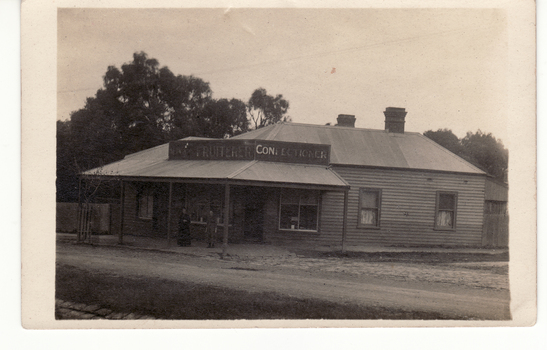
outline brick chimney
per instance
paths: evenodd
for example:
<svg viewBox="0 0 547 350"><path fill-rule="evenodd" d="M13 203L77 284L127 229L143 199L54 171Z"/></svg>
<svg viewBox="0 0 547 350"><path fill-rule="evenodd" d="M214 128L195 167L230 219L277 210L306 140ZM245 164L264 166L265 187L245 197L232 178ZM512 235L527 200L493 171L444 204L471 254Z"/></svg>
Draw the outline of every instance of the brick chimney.
<svg viewBox="0 0 547 350"><path fill-rule="evenodd" d="M339 114L337 118L337 126L350 127L355 127L355 123L356 119L354 115L340 114Z"/></svg>
<svg viewBox="0 0 547 350"><path fill-rule="evenodd" d="M387 132L398 133L404 133L405 117L407 113L405 110L405 108L387 107L384 112L385 118L385 129Z"/></svg>

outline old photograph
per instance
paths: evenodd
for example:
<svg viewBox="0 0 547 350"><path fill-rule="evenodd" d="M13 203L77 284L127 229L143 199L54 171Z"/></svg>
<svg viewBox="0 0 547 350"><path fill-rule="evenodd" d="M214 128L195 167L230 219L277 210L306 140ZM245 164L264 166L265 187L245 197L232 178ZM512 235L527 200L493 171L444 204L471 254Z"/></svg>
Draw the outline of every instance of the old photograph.
<svg viewBox="0 0 547 350"><path fill-rule="evenodd" d="M54 213L55 219L52 318L55 322L176 321L321 321L410 321L455 322L459 325L514 321L515 304L509 269L516 253L509 221L520 215L512 209L510 158L528 156L513 151L510 57L510 11L492 6L487 8L123 8L64 7L56 9L56 88Z"/></svg>

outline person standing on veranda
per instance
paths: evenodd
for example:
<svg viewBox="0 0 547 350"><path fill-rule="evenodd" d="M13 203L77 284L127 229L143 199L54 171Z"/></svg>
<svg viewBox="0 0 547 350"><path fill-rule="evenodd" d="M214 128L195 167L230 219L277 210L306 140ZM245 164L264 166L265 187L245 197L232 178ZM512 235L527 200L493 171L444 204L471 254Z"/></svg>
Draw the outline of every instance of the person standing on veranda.
<svg viewBox="0 0 547 350"><path fill-rule="evenodd" d="M191 244L191 236L190 227L191 219L189 215L187 213L186 208L182 208L182 213L179 219L179 231L178 240L177 242L179 246L190 246Z"/></svg>

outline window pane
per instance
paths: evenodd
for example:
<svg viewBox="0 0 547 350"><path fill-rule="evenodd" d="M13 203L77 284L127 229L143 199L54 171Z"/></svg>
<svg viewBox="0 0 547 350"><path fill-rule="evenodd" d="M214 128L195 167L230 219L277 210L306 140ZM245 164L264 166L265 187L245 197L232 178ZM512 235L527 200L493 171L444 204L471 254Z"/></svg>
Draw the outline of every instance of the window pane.
<svg viewBox="0 0 547 350"><path fill-rule="evenodd" d="M305 191L300 197L300 204L303 205L317 205L318 203L318 197L316 192L309 191Z"/></svg>
<svg viewBox="0 0 547 350"><path fill-rule="evenodd" d="M378 213L377 209L362 209L361 211L360 220L360 224L377 226L377 219Z"/></svg>
<svg viewBox="0 0 547 350"><path fill-rule="evenodd" d="M317 217L318 209L316 205L311 205L313 206L307 205L309 206L300 206L300 218L299 229L310 230L317 230Z"/></svg>
<svg viewBox="0 0 547 350"><path fill-rule="evenodd" d="M138 216L142 218L151 218L153 217L152 212L153 214L153 196L144 195L140 195L142 196L139 196L139 207Z"/></svg>
<svg viewBox="0 0 547 350"><path fill-rule="evenodd" d="M363 191L362 194L362 207L365 208L378 208L378 192L374 191L375 192L369 191Z"/></svg>
<svg viewBox="0 0 547 350"><path fill-rule="evenodd" d="M281 204L280 223L280 229L298 229L298 205L291 204L289 205Z"/></svg>
<svg viewBox="0 0 547 350"><path fill-rule="evenodd" d="M295 190L296 191L283 191L281 198L281 203L284 204L294 204L298 205L299 203L299 192Z"/></svg>
<svg viewBox="0 0 547 350"><path fill-rule="evenodd" d="M439 194L439 209L447 209L454 210L455 208L455 195L453 194Z"/></svg>
<svg viewBox="0 0 547 350"><path fill-rule="evenodd" d="M437 216L437 220L436 225L439 227L443 227L452 228L453 226L453 217L454 213L451 211L439 211Z"/></svg>

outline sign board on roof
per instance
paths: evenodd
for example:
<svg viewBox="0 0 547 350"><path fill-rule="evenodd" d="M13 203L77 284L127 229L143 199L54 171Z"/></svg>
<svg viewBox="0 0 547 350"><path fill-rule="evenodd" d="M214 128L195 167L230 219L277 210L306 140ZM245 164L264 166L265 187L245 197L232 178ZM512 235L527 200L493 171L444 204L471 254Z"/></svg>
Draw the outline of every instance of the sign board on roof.
<svg viewBox="0 0 547 350"><path fill-rule="evenodd" d="M190 140L186 141L174 141L169 143L169 160L256 160L277 162L309 164L324 165L329 165L330 157L330 145L275 141L261 140Z"/></svg>

